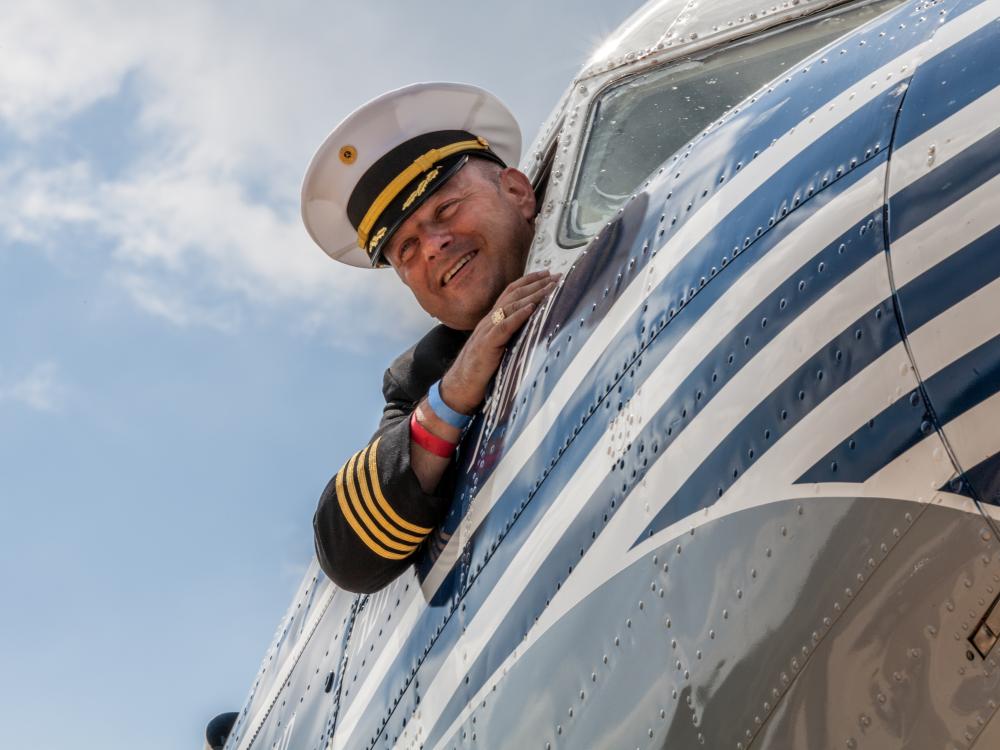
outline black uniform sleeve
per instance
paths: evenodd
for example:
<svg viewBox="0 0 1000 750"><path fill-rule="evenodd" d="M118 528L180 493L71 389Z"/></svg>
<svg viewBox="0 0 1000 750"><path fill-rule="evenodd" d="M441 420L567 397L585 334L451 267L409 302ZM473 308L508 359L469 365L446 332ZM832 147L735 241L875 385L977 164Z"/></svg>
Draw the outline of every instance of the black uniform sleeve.
<svg viewBox="0 0 1000 750"><path fill-rule="evenodd" d="M433 494L423 492L410 464L410 438L409 417L432 383L442 376L468 335L439 326L393 363L383 377L383 393L386 402L378 429L368 445L350 458L329 483L322 494L314 520L316 553L321 567L330 579L344 590L370 594L390 583L410 565L411 559L444 516L450 503L453 477L446 477Z"/></svg>

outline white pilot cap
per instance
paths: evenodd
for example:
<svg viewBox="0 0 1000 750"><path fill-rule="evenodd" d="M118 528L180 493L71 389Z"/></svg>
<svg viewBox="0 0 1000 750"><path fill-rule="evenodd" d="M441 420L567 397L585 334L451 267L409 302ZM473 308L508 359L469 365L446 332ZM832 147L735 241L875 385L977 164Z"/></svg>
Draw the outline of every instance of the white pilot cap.
<svg viewBox="0 0 1000 750"><path fill-rule="evenodd" d="M398 226L473 155L492 159L506 165L516 165L520 159L521 135L515 118L499 99L486 90L467 84L442 82L416 83L381 95L354 111L335 127L316 152L304 177L301 200L303 221L311 237L331 258L357 267L374 267L383 264L381 251Z"/></svg>

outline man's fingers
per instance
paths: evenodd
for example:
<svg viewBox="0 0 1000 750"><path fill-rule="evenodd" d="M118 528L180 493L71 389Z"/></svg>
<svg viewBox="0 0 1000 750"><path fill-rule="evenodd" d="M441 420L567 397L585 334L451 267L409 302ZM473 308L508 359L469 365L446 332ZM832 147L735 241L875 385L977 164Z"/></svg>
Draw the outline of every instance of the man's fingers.
<svg viewBox="0 0 1000 750"><path fill-rule="evenodd" d="M529 274L516 280L507 286L500 298L509 301L516 299L522 298L527 295L551 282L556 281L560 278L561 274L553 274L547 271L542 271Z"/></svg>
<svg viewBox="0 0 1000 750"><path fill-rule="evenodd" d="M493 309L489 316L492 323L499 325L496 321L496 315L503 319L510 316L514 313L522 310L527 306L535 307L547 298L557 286L556 281L549 281L545 286L522 298L511 300L498 300L497 305ZM499 310L503 310L503 315L499 315Z"/></svg>
<svg viewBox="0 0 1000 750"><path fill-rule="evenodd" d="M530 284L520 291L532 290L524 296L513 299L506 293L499 299L489 315L482 322L487 328L489 337L493 345L504 346L514 333L525 323L537 306L547 298L557 286L558 276L544 272L545 277Z"/></svg>
<svg viewBox="0 0 1000 750"><path fill-rule="evenodd" d="M497 300L497 305L509 305L516 302L530 299L536 302L554 289L557 284L558 276L550 276L540 279L515 289L508 288Z"/></svg>
<svg viewBox="0 0 1000 750"><path fill-rule="evenodd" d="M538 303L545 299L554 291L557 286L556 281L552 281L540 288L534 291L520 300L521 303L529 302Z"/></svg>
<svg viewBox="0 0 1000 750"><path fill-rule="evenodd" d="M547 270L542 270L527 274L515 280L508 285L508 288L513 288L541 280L551 276L551 272Z"/></svg>
<svg viewBox="0 0 1000 750"><path fill-rule="evenodd" d="M502 305L505 311L516 309L528 303L539 304L549 297L557 285L555 282L550 282L544 286L533 291L529 294L515 300L508 300Z"/></svg>
<svg viewBox="0 0 1000 750"><path fill-rule="evenodd" d="M505 344L512 336L528 319L536 306L534 303L525 303L507 315L502 322L496 325L494 329L501 340L498 344Z"/></svg>
<svg viewBox="0 0 1000 750"><path fill-rule="evenodd" d="M544 278L521 286L513 289L509 287L502 293L498 299L498 304L505 303L510 303L524 298L545 287L550 283L550 279Z"/></svg>
<svg viewBox="0 0 1000 750"><path fill-rule="evenodd" d="M491 313L484 321L487 326L485 335L491 346L503 347L514 333L519 329L530 316L537 305L534 303L521 301L517 303L509 303L503 306L504 316L498 323ZM495 314L500 306L493 309Z"/></svg>
<svg viewBox="0 0 1000 750"><path fill-rule="evenodd" d="M502 308L506 317L514 312L518 311L530 305L536 306L547 298L556 287L555 282L550 282L548 285L523 298L513 301L509 301L502 305L498 304L493 311Z"/></svg>

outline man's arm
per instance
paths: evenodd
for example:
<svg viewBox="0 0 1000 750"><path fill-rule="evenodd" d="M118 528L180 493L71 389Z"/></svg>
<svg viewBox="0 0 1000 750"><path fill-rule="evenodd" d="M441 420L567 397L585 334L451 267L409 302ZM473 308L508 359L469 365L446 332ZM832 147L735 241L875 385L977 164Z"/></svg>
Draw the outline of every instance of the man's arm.
<svg viewBox="0 0 1000 750"><path fill-rule="evenodd" d="M475 328L452 365L441 379L440 394L446 405L463 414L473 414L485 399L486 391L499 365L509 341L528 319L534 310L554 289L559 277L546 271L529 274L511 283L499 297L492 310L503 309L505 318L499 324L493 321L491 312ZM433 454L411 439L411 462L421 487L426 492L433 492L453 459ZM416 420L435 436L456 445L461 437L461 430L440 419L429 406L425 395L416 407Z"/></svg>
<svg viewBox="0 0 1000 750"><path fill-rule="evenodd" d="M322 569L340 588L365 594L381 589L403 572L422 543L444 517L452 500L442 479L453 462L453 456L441 457L421 447L411 434L410 417L414 410L421 425L436 437L457 445L462 431L441 420L427 404L426 391L439 377L442 400L454 410L470 414L480 406L510 339L555 286L556 278L545 272L528 275L510 284L495 305L504 309L505 319L496 325L489 315L476 327L455 357L454 339L442 339L441 326L387 370L383 391L387 402L379 428L370 444L350 458L326 487L314 518L316 553ZM453 363L445 370L447 360Z"/></svg>
<svg viewBox="0 0 1000 750"><path fill-rule="evenodd" d="M408 567L414 554L448 511L450 497L423 491L409 463L409 419L403 418L384 429L364 448L349 459L328 484L321 497L314 519L316 554L322 568L331 580L343 589L360 593L371 593L384 587Z"/></svg>
<svg viewBox="0 0 1000 750"><path fill-rule="evenodd" d="M421 542L442 519L450 503L446 493L424 492L411 465L409 418L419 399L455 358L468 334L439 326L394 361L385 373L382 387L385 404L378 429L368 445L344 464L322 493L314 519L315 544L318 561L327 576L341 588L361 593L376 592L404 571Z"/></svg>

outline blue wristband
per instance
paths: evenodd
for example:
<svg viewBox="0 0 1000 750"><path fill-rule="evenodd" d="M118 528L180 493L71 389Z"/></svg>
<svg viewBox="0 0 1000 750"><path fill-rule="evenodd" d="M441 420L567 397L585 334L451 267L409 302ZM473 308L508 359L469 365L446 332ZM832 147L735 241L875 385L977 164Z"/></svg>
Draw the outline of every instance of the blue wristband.
<svg viewBox="0 0 1000 750"><path fill-rule="evenodd" d="M440 393L440 380L434 383L430 388L428 394L428 403L431 409L440 420L460 430L465 428L471 420L471 416L463 414L454 410L444 403Z"/></svg>

